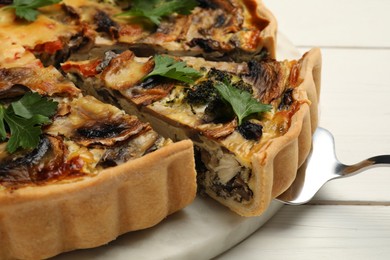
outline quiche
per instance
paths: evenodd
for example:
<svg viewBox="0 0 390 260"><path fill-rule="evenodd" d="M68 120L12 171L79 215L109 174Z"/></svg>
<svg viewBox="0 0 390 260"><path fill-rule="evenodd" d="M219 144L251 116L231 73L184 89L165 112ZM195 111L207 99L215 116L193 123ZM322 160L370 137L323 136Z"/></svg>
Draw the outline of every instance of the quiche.
<svg viewBox="0 0 390 260"><path fill-rule="evenodd" d="M288 188L309 152L312 134L317 126L317 109L320 87L321 55L318 49L311 50L298 60L276 61L276 20L260 0L149 0L88 0L18 1L0 0L0 215L1 259L36 259L47 258L73 249L94 247L107 243L123 233L153 226L169 215L189 205L197 194L210 196L236 213L247 217L260 215L266 210L271 200ZM12 119L23 123L25 127L14 126ZM31 110L42 113L31 115Z"/></svg>

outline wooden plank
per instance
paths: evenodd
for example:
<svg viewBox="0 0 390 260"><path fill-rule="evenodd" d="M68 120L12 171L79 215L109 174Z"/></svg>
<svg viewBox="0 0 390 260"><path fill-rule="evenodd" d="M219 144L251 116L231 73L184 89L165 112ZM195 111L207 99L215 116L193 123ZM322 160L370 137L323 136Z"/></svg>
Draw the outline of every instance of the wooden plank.
<svg viewBox="0 0 390 260"><path fill-rule="evenodd" d="M390 48L390 33L388 26L390 23L390 1L382 0L372 0L368 2L361 0L297 0L293 1L289 0L264 0L265 5L273 12L278 21L280 31L284 33L296 46L322 46L364 48L371 47Z"/></svg>
<svg viewBox="0 0 390 260"><path fill-rule="evenodd" d="M326 49L322 49L323 57L323 64L320 125L331 131L335 137L337 154L339 159L346 164L356 163L371 156L382 154L390 154L390 82L389 78L390 72L390 50L342 49ZM390 200L390 168L376 168L350 178L335 180L327 184L315 198L317 200L335 201L357 203L370 203L375 202L389 204ZM302 53L308 49L299 49Z"/></svg>
<svg viewBox="0 0 390 260"><path fill-rule="evenodd" d="M262 227L248 239L215 259L235 259L318 259L388 259L390 252L390 208L382 206L284 206L267 224Z"/></svg>
<svg viewBox="0 0 390 260"><path fill-rule="evenodd" d="M345 50L323 49L323 70L322 79L320 124L333 132L338 144L338 150L340 158L350 163L378 153L390 153L390 108L389 102L390 94L390 82L388 78L390 74L390 50Z"/></svg>

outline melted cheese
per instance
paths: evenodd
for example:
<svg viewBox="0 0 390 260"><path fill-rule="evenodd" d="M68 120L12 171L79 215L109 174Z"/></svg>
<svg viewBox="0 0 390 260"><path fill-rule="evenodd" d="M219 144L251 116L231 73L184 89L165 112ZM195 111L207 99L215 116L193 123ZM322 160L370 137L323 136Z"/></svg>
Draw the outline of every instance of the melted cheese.
<svg viewBox="0 0 390 260"><path fill-rule="evenodd" d="M104 153L105 150L102 148L97 148L89 149L85 147L81 146L76 143L72 141L65 141L66 147L67 145L68 153L66 159L67 162L70 162L75 159L81 160L83 162L81 171L84 173L91 174L97 174L100 169L101 171L101 167L96 167Z"/></svg>
<svg viewBox="0 0 390 260"><path fill-rule="evenodd" d="M52 19L45 15L39 15L36 21L27 23L22 21L17 21L14 14L13 10L8 10L0 9L0 31L3 35L7 35L8 39L11 43L23 46L32 49L38 44L55 41L62 37L69 37L77 32L77 27L70 25L61 23Z"/></svg>
<svg viewBox="0 0 390 260"><path fill-rule="evenodd" d="M6 35L0 32L0 50L8 50L6 51L0 51L0 67L6 68L26 66L41 66L41 62L37 59L35 57L31 52L27 50L20 44L14 43L10 40L11 36L10 35Z"/></svg>
<svg viewBox="0 0 390 260"><path fill-rule="evenodd" d="M101 2L86 0L63 0L63 3L68 6L72 7L79 13L81 21L90 23L93 22L93 18L97 11L99 10L103 11L111 16L112 19L116 20L118 19L114 17L114 15L122 12L120 8L119 8L114 5Z"/></svg>

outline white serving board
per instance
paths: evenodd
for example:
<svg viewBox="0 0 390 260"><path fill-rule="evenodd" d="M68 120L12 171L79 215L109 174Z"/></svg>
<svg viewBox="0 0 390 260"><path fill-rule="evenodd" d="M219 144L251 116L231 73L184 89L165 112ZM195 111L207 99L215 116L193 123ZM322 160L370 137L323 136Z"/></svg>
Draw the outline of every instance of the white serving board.
<svg viewBox="0 0 390 260"><path fill-rule="evenodd" d="M255 231L278 211L282 204L274 201L265 213L259 217L247 218L241 217L232 212L220 205L210 199L202 198L198 198L189 207L168 217L161 223L154 227L144 230L131 232L121 236L107 245L92 249L79 250L63 254L54 258L57 260L69 260L90 259L103 260L107 259L114 260L143 259L147 260L162 259L209 259L227 250L247 237Z"/></svg>
<svg viewBox="0 0 390 260"><path fill-rule="evenodd" d="M260 216L248 218L241 217L214 201L208 198L197 198L193 203L184 209L170 216L154 227L144 230L132 232L123 235L106 245L97 248L77 250L54 257L53 260L73 260L90 259L103 260L107 259L114 260L143 259L147 260L162 259L182 259L193 260L210 259L222 253L240 242L253 233L264 224L281 208L283 204L274 200L265 213ZM279 34L278 37L278 59L295 59L300 57L300 53L284 36Z"/></svg>

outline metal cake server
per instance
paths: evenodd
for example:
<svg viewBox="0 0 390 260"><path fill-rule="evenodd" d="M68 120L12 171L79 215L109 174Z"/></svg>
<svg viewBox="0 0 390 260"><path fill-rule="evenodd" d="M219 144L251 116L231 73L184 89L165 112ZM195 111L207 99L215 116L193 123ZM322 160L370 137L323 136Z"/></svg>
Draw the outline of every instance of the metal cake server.
<svg viewBox="0 0 390 260"><path fill-rule="evenodd" d="M325 183L333 179L345 177L349 177L368 169L379 166L390 166L390 155L382 155L372 157L352 165L345 165L338 160L335 153L335 145L333 135L326 129L318 127L313 136L313 145L312 150L303 166L299 170L296 178L290 187L282 194L276 198L278 200L284 203L292 205L299 205L309 202Z"/></svg>

